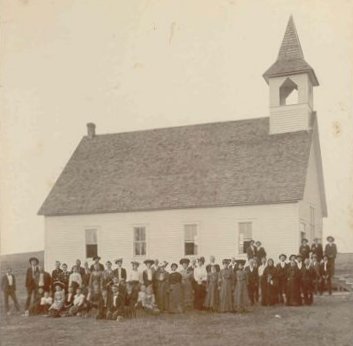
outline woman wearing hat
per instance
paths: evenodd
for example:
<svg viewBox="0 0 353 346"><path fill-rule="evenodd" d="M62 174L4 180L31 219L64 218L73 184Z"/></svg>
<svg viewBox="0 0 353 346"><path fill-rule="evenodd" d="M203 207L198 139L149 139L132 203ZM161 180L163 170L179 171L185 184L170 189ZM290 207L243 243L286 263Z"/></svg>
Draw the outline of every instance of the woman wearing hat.
<svg viewBox="0 0 353 346"><path fill-rule="evenodd" d="M335 243L333 242L335 241L334 237L330 236L328 236L327 239L328 242L325 247L325 254L327 257L331 272L331 276L332 278L335 272L335 261L337 254L337 247Z"/></svg>
<svg viewBox="0 0 353 346"><path fill-rule="evenodd" d="M193 272L192 268L189 268L190 260L187 258L182 258L179 263L182 265L182 270L181 268L180 273L182 277L182 288L183 306L184 310L191 310L193 306Z"/></svg>
<svg viewBox="0 0 353 346"><path fill-rule="evenodd" d="M148 259L144 261L144 263L146 267L143 272L143 282L146 287L153 285L153 281L155 272L152 266L154 264L154 260L153 260Z"/></svg>
<svg viewBox="0 0 353 346"><path fill-rule="evenodd" d="M103 271L100 270L100 263L96 262L93 267L93 270L90 275L89 284L89 290L92 290L94 286L98 286L102 292L103 288Z"/></svg>
<svg viewBox="0 0 353 346"><path fill-rule="evenodd" d="M286 301L286 294L287 276L288 264L284 261L286 261L287 257L285 254L281 254L279 257L280 262L276 265L277 270L278 282L278 302L284 304Z"/></svg>
<svg viewBox="0 0 353 346"><path fill-rule="evenodd" d="M182 303L182 292L181 285L182 277L180 273L176 271L178 267L177 263L172 263L171 266L171 271L169 275L169 304L168 308L170 313L181 313L183 312Z"/></svg>
<svg viewBox="0 0 353 346"><path fill-rule="evenodd" d="M286 305L289 306L296 306L300 305L300 272L297 266L296 259L295 261L296 256L294 255L289 256L290 262L287 271L287 283L286 294L287 298Z"/></svg>
<svg viewBox="0 0 353 346"><path fill-rule="evenodd" d="M277 296L276 298L277 290L278 280L276 267L274 266L274 262L272 258L269 258L267 262L267 266L265 269L263 274L265 278L266 282L266 294L264 298L265 298L265 305L274 305L277 301Z"/></svg>
<svg viewBox="0 0 353 346"><path fill-rule="evenodd" d="M156 273L155 276L155 296L157 305L160 312L168 311L169 297L169 274L166 270L167 262L163 261L165 262L159 263L159 268Z"/></svg>
<svg viewBox="0 0 353 346"><path fill-rule="evenodd" d="M96 264L98 264L98 270L103 271L104 271L104 265L100 263L101 257L97 256L95 256L91 259L95 262L91 265L90 270L93 271Z"/></svg>
<svg viewBox="0 0 353 346"><path fill-rule="evenodd" d="M235 279L236 283L234 293L234 308L233 306L234 311L239 312L244 312L246 311L246 307L249 306L248 285L247 287L248 280L247 273L244 269L245 260L242 260L238 261L238 269L236 272L236 277Z"/></svg>
<svg viewBox="0 0 353 346"><path fill-rule="evenodd" d="M223 259L222 263L223 267L220 271L219 276L219 284L220 288L219 297L220 302L219 305L219 312L229 312L233 311L232 296L232 291L234 287L234 283L235 279L233 270L229 266L230 261L227 259Z"/></svg>
<svg viewBox="0 0 353 346"><path fill-rule="evenodd" d="M219 271L221 270L218 270L216 265L212 265L209 270L207 276L208 274L207 283L207 292L205 301L204 305L207 310L213 312L214 312L218 311L219 307Z"/></svg>

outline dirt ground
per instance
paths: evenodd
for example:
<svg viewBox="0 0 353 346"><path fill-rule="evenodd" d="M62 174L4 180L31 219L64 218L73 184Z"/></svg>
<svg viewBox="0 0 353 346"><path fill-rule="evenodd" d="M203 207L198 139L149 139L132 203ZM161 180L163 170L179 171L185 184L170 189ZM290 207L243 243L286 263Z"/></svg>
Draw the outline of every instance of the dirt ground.
<svg viewBox="0 0 353 346"><path fill-rule="evenodd" d="M194 312L180 315L164 314L160 316L148 316L120 322L95 320L94 318L68 317L53 319L42 316L25 318L19 314L2 317L0 325L1 339L1 346L18 345L139 345L147 346L166 345L171 346L204 345L208 346L225 345L282 345L308 345L353 346L353 294L337 294L330 296L317 297L314 305L310 307L256 307L250 312L242 314L226 314L198 313Z"/></svg>

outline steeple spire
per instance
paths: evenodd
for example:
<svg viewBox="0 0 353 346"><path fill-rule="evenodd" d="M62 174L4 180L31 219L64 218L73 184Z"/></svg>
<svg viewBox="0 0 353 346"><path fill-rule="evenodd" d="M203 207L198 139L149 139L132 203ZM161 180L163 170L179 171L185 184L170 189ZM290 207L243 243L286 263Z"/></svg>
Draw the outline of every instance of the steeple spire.
<svg viewBox="0 0 353 346"><path fill-rule="evenodd" d="M304 59L304 55L301 46L296 29L293 18L293 16L290 16L287 26L285 34L283 39L276 62L265 72L263 76L267 83L271 77L275 77L291 75L304 73L308 73L312 82L313 86L319 85L317 78L313 69Z"/></svg>

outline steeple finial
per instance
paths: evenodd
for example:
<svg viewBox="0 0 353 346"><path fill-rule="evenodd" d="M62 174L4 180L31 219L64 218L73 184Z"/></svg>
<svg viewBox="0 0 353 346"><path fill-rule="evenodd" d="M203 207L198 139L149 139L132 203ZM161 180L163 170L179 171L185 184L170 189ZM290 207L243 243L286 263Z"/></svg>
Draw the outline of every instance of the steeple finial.
<svg viewBox="0 0 353 346"><path fill-rule="evenodd" d="M286 30L280 49L278 56L278 60L304 59L303 51L302 50L296 29L292 15L291 15L288 22Z"/></svg>
<svg viewBox="0 0 353 346"><path fill-rule="evenodd" d="M263 76L267 83L269 82L269 78L299 74L304 73L308 73L311 79L314 86L319 85L317 78L313 69L304 59L304 55L300 43L292 15L291 15L288 22L285 34L283 39L276 62L265 72Z"/></svg>

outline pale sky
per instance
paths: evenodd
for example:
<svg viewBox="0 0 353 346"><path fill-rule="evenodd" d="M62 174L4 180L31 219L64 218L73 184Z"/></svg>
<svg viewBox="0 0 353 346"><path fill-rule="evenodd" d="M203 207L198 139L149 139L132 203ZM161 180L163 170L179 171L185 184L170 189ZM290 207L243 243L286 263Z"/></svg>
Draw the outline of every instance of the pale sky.
<svg viewBox="0 0 353 346"><path fill-rule="evenodd" d="M320 83L314 91L314 106L318 116L329 217L324 220L324 234L333 234L341 252L353 252L353 25L353 0L276 0L86 0L1 0L0 15L0 156L1 161L0 182L0 211L1 253L15 253L44 249L44 217L35 215L86 130L86 122L95 122L99 133L116 132L269 116L268 87L261 75L276 59L289 16L293 14L306 61L314 68Z"/></svg>

